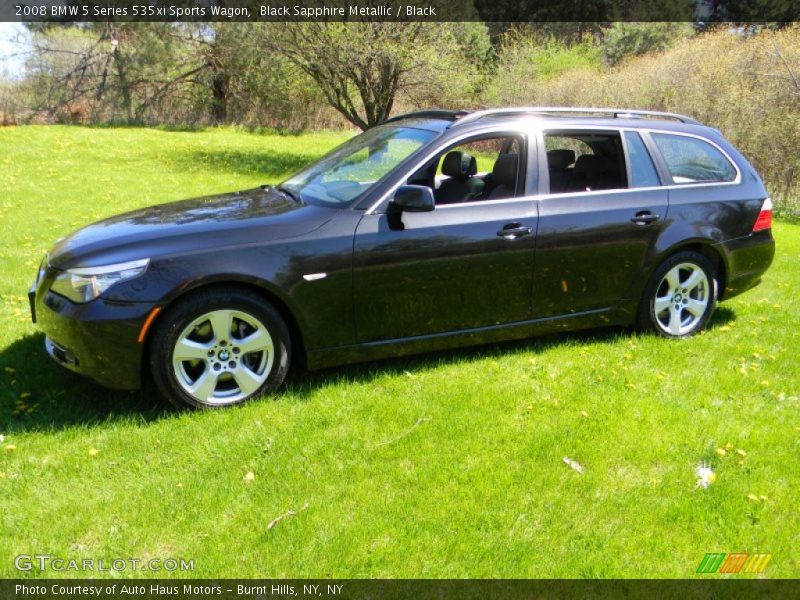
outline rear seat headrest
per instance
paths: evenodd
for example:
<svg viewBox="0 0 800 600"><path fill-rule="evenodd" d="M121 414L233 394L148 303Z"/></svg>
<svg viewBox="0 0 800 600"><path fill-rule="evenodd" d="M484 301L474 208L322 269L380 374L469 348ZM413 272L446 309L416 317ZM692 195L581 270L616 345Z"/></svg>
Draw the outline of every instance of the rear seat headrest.
<svg viewBox="0 0 800 600"><path fill-rule="evenodd" d="M574 150L564 149L555 149L547 152L548 167L551 169L556 169L563 170L575 163L576 158L576 154Z"/></svg>
<svg viewBox="0 0 800 600"><path fill-rule="evenodd" d="M496 160L493 169L492 174L496 184L511 187L515 187L517 176L518 158L518 154L500 154Z"/></svg>
<svg viewBox="0 0 800 600"><path fill-rule="evenodd" d="M442 165L442 173L447 176L459 179L467 179L477 173L477 163L475 158L465 152L459 151L451 151L444 157Z"/></svg>
<svg viewBox="0 0 800 600"><path fill-rule="evenodd" d="M574 171L575 176L582 176L588 178L593 178L612 173L615 171L613 158L600 156L592 155L581 155L577 160L575 164Z"/></svg>

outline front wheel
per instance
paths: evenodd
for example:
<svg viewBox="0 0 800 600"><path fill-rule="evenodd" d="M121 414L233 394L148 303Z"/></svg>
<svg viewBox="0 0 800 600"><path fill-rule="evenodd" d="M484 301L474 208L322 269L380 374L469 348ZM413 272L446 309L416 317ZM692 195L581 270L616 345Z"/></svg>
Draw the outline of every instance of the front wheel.
<svg viewBox="0 0 800 600"><path fill-rule="evenodd" d="M227 293L215 290L200 292L181 301L166 313L153 332L150 356L151 373L160 393L179 408L211 408L235 405L277 389L283 382L288 371L291 351L291 341L288 328L278 312L258 295L246 290L233 290Z"/></svg>
<svg viewBox="0 0 800 600"><path fill-rule="evenodd" d="M718 287L714 265L704 255L691 251L684 251L673 255L655 270L645 289L639 309L638 324L640 329L653 330L664 337L673 338L681 338L691 336L703 328L709 321L716 306Z"/></svg>

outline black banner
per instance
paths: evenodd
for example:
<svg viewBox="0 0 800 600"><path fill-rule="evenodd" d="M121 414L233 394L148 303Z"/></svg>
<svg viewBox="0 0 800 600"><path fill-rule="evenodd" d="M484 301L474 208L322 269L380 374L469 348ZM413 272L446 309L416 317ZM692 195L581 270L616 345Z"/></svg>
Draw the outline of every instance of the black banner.
<svg viewBox="0 0 800 600"><path fill-rule="evenodd" d="M12 22L105 21L219 21L249 22L264 21L410 21L563 22L659 21L707 22L790 22L800 20L800 2L793 0L41 0L0 0L0 21Z"/></svg>
<svg viewBox="0 0 800 600"><path fill-rule="evenodd" d="M444 600L499 599L506 600L572 598L581 599L607 598L617 600L635 598L682 599L732 599L763 600L795 596L800 590L798 580L776 580L735 578L725 579L697 579L689 580L231 580L180 580L176 579L154 580L79 580L71 579L49 580L0 580L0 597L6 600L36 600L53 599L86 600L92 599L163 600L262 600L266 599L285 600L373 600L428 599Z"/></svg>

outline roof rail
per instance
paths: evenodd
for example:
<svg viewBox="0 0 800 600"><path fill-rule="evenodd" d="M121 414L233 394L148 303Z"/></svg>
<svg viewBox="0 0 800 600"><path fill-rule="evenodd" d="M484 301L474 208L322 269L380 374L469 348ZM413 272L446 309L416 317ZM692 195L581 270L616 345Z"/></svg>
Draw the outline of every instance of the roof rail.
<svg viewBox="0 0 800 600"><path fill-rule="evenodd" d="M674 113L644 110L608 108L585 108L563 107L517 107L515 108L502 108L481 110L470 112L459 118L453 123L451 127L475 121L483 117L495 115L558 114L570 114L590 116L595 115L609 115L613 118L652 118L669 119L689 124L700 124L694 119L684 115Z"/></svg>
<svg viewBox="0 0 800 600"><path fill-rule="evenodd" d="M388 123L411 118L433 118L451 120L455 120L466 115L471 114L469 111L463 110L429 109L401 114L387 119L382 123Z"/></svg>

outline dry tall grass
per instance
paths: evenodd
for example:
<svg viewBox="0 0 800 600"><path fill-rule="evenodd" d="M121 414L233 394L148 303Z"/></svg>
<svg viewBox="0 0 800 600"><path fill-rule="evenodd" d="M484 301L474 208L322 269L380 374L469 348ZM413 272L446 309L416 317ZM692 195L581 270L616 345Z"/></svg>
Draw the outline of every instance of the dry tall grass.
<svg viewBox="0 0 800 600"><path fill-rule="evenodd" d="M800 213L800 59L800 25L778 31L764 31L752 37L743 38L724 30L697 36L668 51L632 59L603 73L588 69L573 71L549 81L521 82L525 102L542 105L615 106L672 111L691 115L723 132L754 164L764 177L776 203L783 212ZM521 89L514 89L513 103L520 103Z"/></svg>

